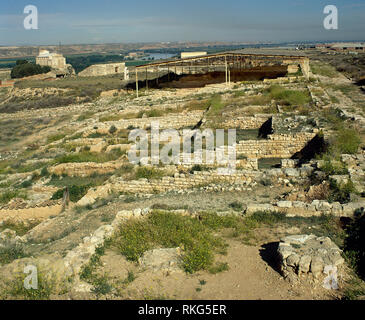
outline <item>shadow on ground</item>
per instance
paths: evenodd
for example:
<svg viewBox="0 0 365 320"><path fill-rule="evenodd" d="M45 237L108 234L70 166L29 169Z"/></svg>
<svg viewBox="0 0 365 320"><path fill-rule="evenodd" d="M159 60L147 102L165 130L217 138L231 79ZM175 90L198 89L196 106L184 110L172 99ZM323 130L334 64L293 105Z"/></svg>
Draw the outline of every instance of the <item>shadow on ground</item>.
<svg viewBox="0 0 365 320"><path fill-rule="evenodd" d="M279 242L270 242L272 243L263 244L260 249L260 255L263 260L275 271L279 273L281 275L280 263L277 252Z"/></svg>

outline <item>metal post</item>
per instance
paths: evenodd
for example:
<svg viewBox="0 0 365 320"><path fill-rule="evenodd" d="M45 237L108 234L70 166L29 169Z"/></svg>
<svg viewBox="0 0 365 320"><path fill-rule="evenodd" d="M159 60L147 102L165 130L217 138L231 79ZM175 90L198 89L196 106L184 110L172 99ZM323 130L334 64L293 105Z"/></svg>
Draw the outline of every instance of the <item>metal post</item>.
<svg viewBox="0 0 365 320"><path fill-rule="evenodd" d="M137 99L139 97L139 93L138 82L138 70L136 67L136 93Z"/></svg>
<svg viewBox="0 0 365 320"><path fill-rule="evenodd" d="M227 63L227 58L225 55L225 70L226 84L228 83L228 78Z"/></svg>
<svg viewBox="0 0 365 320"><path fill-rule="evenodd" d="M148 71L146 67L146 89L148 92Z"/></svg>

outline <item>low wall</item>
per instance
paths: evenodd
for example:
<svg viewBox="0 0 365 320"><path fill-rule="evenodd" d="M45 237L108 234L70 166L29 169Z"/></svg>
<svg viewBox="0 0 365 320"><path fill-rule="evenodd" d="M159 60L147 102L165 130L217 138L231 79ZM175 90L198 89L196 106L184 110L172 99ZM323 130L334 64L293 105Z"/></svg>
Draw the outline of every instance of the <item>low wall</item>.
<svg viewBox="0 0 365 320"><path fill-rule="evenodd" d="M230 128L251 129L257 129L261 127L271 116L266 114L264 115L259 115L243 117L236 117L232 119L225 120L222 125L222 128Z"/></svg>
<svg viewBox="0 0 365 320"><path fill-rule="evenodd" d="M269 135L267 140L250 140L240 141L237 145L236 149L237 155L243 155L249 158L290 158L294 154L302 150L305 146L316 134L314 133L298 133L293 135L285 134L277 134Z"/></svg>
<svg viewBox="0 0 365 320"><path fill-rule="evenodd" d="M89 176L96 173L99 174L104 174L113 172L123 166L125 163L120 161L116 162L112 162L98 163L93 162L75 163L64 163L48 168L49 173L57 175L61 175L65 174L69 176L75 176L84 177Z"/></svg>
<svg viewBox="0 0 365 320"><path fill-rule="evenodd" d="M107 64L102 64L92 65L77 74L81 77L94 76L99 76L115 74L119 74L124 73L125 65L125 63L111 63Z"/></svg>
<svg viewBox="0 0 365 320"><path fill-rule="evenodd" d="M168 114L168 115L162 117L144 118L129 119L127 120L111 121L94 124L83 131L84 136L96 131L101 134L108 134L111 126L115 126L118 130L122 129L126 129L130 127L145 129L149 128L151 126L151 122L158 121L160 129L168 129L172 128L176 129L194 126L201 120L204 112L205 111L192 111L187 114L185 113ZM97 125L98 129L92 129Z"/></svg>
<svg viewBox="0 0 365 320"><path fill-rule="evenodd" d="M19 209L0 209L0 221L16 221L37 220L43 220L48 218L51 216L57 215L61 213L63 208L63 207L59 200L55 205L40 207L34 207Z"/></svg>
<svg viewBox="0 0 365 320"><path fill-rule="evenodd" d="M353 217L355 210L364 210L365 206L365 201L353 203L344 204L340 204L339 202L330 203L326 201L322 200L314 200L310 203L298 201L279 201L273 204L267 203L260 204L258 203L252 203L248 204L245 210L245 214L250 214L261 211L262 212L282 213L290 217L297 217L295 216L303 217L320 216L324 214L328 215L332 215L338 217Z"/></svg>

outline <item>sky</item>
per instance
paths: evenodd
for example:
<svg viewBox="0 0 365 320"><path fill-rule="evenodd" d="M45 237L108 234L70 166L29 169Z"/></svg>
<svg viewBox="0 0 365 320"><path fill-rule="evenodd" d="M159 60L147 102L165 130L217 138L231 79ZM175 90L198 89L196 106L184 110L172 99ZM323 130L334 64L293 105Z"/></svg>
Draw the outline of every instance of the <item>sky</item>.
<svg viewBox="0 0 365 320"><path fill-rule="evenodd" d="M21 45L46 45L59 44L113 43L187 41L287 42L294 41L322 41L365 40L365 0L249 0L140 0L136 1L116 0L0 0L0 46ZM323 25L323 21L326 16L323 12L325 5L337 5L339 20L338 30L326 30ZM38 10L38 30L25 30L23 22L27 15L23 9L28 5L35 5Z"/></svg>

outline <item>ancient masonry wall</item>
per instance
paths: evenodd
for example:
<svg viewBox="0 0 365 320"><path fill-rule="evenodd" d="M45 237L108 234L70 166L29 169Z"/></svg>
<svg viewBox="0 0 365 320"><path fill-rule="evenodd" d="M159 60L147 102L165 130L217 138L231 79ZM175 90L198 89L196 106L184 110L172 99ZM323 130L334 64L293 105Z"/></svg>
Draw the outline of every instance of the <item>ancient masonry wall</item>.
<svg viewBox="0 0 365 320"><path fill-rule="evenodd" d="M317 134L313 133L297 133L292 135L286 134L277 134L269 135L267 140L250 140L240 141L237 145L236 149L237 155L243 155L249 158L290 158L294 153L298 152L303 149L306 144Z"/></svg>
<svg viewBox="0 0 365 320"><path fill-rule="evenodd" d="M104 64L92 65L77 74L82 77L85 76L100 76L113 74L117 74L124 73L125 65L125 63L112 63L108 64Z"/></svg>
<svg viewBox="0 0 365 320"><path fill-rule="evenodd" d="M118 161L112 161L114 162L97 163L93 162L77 163L65 163L57 165L53 167L48 168L48 171L52 174L59 175L65 174L69 176L73 176L84 177L89 176L93 174L104 174L108 173L113 172L121 167L126 162Z"/></svg>
<svg viewBox="0 0 365 320"><path fill-rule="evenodd" d="M181 128L193 126L197 124L201 119L203 115L204 111L192 111L187 114L183 113L184 114L171 114L163 117L145 118L140 118L124 120L116 121L110 121L96 124L98 128L96 131L102 134L108 133L111 126L114 126L118 129L126 129L130 127L145 129L150 127L152 121L158 121L160 129L175 128ZM92 132L95 132L94 126L86 128L84 132L84 136L86 136Z"/></svg>
<svg viewBox="0 0 365 320"><path fill-rule="evenodd" d="M251 129L257 129L261 127L271 116L270 116L266 114L264 115L259 115L243 117L237 117L230 119L225 120L223 124L222 123L222 128L230 128Z"/></svg>
<svg viewBox="0 0 365 320"><path fill-rule="evenodd" d="M157 193L171 191L177 191L207 185L211 183L226 183L232 185L247 185L261 177L262 173L255 171L243 171L228 175L223 175L213 172L204 171L202 172L194 172L194 175L177 174L173 177L163 177L162 179L149 181L146 179L142 179L130 181L120 181L112 187L116 191L130 193Z"/></svg>
<svg viewBox="0 0 365 320"><path fill-rule="evenodd" d="M54 201L54 204L35 206L34 207L18 208L4 207L0 209L0 221L13 221L18 222L16 221L43 220L49 218L50 216L57 215L61 213L63 208L62 204L60 199L60 201Z"/></svg>

